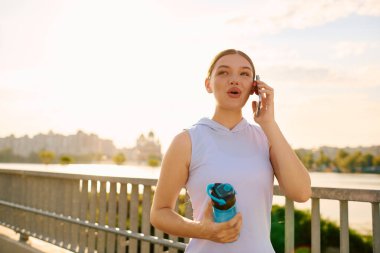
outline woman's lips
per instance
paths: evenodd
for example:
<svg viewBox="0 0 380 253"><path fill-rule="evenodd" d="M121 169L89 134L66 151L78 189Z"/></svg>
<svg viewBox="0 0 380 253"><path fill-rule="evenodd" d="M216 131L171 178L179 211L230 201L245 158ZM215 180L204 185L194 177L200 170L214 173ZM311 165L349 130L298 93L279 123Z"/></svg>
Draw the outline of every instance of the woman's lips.
<svg viewBox="0 0 380 253"><path fill-rule="evenodd" d="M239 98L241 95L241 90L239 88L235 87L231 88L227 91L228 96L232 98Z"/></svg>

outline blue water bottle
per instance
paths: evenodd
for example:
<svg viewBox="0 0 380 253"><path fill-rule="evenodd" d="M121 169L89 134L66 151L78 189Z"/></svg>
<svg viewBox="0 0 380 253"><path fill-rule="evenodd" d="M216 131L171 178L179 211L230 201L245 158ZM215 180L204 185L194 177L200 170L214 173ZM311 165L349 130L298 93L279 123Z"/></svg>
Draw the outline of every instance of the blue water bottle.
<svg viewBox="0 0 380 253"><path fill-rule="evenodd" d="M207 187L207 193L212 200L213 211L214 217L214 221L219 223L227 221L233 218L236 214L236 199L235 197L236 193L233 187L229 184L216 183L214 184L209 184Z"/></svg>

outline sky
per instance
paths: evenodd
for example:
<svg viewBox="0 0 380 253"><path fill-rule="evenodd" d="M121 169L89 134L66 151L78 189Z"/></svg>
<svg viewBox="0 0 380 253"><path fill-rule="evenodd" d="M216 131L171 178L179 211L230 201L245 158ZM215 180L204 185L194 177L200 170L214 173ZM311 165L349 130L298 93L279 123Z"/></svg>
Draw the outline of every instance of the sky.
<svg viewBox="0 0 380 253"><path fill-rule="evenodd" d="M244 0L228 1L197 0L189 1L159 0L119 1L49 0L44 1L2 0L0 7L0 137L34 135L51 131L65 135L74 134L79 130L113 140L117 147L132 147L140 134L146 134L152 130L160 140L164 153L175 135L190 127L202 117L213 117L215 98L204 89L204 81L210 61L219 51L229 48L239 49L250 55L262 80L275 89L275 118L287 140L293 148L315 148L326 145L335 147L380 145L380 0L321 0L317 1L287 0L248 1ZM242 113L249 122L254 123L250 103L254 98L250 98Z"/></svg>

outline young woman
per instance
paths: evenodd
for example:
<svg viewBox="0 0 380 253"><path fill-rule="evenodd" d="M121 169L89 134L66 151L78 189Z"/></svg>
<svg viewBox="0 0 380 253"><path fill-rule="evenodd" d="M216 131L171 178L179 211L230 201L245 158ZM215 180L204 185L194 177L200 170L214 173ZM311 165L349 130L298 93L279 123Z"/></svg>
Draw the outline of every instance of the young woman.
<svg viewBox="0 0 380 253"><path fill-rule="evenodd" d="M185 252L223 253L225 252L274 253L270 240L270 220L273 190L273 181L275 175L281 189L287 197L298 202L306 202L310 197L311 191L309 174L282 134L274 116L274 89L262 81L254 81L255 69L251 59L241 51L230 49L221 52L215 57L209 69L205 84L206 91L213 94L216 102L214 115L211 119L203 118L190 129L180 133L173 140L164 157L151 211L151 222L156 228L173 235L192 238ZM234 187L237 193L236 197L237 215L227 222L214 223L211 202L205 188L211 183L229 183ZM259 115L256 114L257 102L252 102L254 121L260 126L249 124L242 116L242 109L255 88L262 96L262 106ZM193 208L193 220L180 216L175 210L175 204L182 187L187 189Z"/></svg>

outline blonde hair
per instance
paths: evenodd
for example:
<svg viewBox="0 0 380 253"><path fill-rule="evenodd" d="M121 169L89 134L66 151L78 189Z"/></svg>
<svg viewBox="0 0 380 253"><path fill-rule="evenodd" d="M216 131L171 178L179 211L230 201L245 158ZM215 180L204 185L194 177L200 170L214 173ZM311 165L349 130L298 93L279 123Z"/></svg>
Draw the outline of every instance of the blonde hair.
<svg viewBox="0 0 380 253"><path fill-rule="evenodd" d="M250 64L252 68L253 74L254 77L255 75L255 70L254 65L251 59L248 55L241 51L234 49L228 49L222 51L215 56L210 65L208 70L207 77L209 79L217 61L224 56L232 54L238 54L244 57Z"/></svg>

